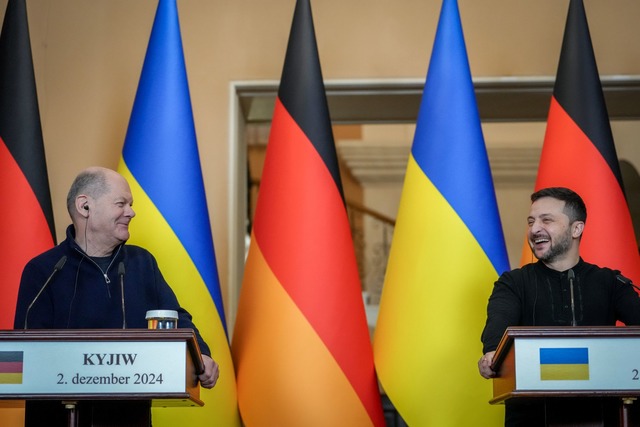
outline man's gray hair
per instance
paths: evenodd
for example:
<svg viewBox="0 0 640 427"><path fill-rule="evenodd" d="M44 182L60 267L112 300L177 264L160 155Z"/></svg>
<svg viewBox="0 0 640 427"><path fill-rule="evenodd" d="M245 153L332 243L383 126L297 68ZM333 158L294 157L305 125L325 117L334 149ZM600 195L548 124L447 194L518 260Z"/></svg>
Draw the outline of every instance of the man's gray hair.
<svg viewBox="0 0 640 427"><path fill-rule="evenodd" d="M89 169L82 172L76 177L71 186L67 196L67 208L69 213L73 218L73 213L75 210L75 201L79 194L85 194L95 199L105 194L109 191L109 186L106 174L103 170L97 169Z"/></svg>

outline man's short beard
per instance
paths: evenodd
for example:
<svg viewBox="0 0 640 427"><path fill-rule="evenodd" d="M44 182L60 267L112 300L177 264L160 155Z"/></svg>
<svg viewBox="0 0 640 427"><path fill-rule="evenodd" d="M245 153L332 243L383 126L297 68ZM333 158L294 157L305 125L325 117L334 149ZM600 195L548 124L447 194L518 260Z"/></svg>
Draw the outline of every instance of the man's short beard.
<svg viewBox="0 0 640 427"><path fill-rule="evenodd" d="M567 231L564 235L559 237L556 242L552 243L546 253L542 254L538 259L547 263L553 263L556 259L562 255L566 254L569 250L571 246L572 241L570 231Z"/></svg>

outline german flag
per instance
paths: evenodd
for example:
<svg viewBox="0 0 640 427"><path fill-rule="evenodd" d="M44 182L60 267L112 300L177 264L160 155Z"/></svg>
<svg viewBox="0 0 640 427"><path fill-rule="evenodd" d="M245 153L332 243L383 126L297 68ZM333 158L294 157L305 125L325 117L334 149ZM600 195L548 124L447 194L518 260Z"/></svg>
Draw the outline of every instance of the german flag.
<svg viewBox="0 0 640 427"><path fill-rule="evenodd" d="M0 384L22 384L23 362L23 351L0 351Z"/></svg>
<svg viewBox="0 0 640 427"><path fill-rule="evenodd" d="M373 363L373 356L363 304L360 284L318 54L309 0L298 0L296 6L267 148L250 247L241 292L232 348L237 374L239 408L244 422L252 426L385 426Z"/></svg>
<svg viewBox="0 0 640 427"><path fill-rule="evenodd" d="M583 198L587 206L588 216L581 245L581 256L588 262L620 270L636 283L640 282L640 257L628 205L625 198L621 174L591 40L586 14L582 0L571 0L553 93L535 189L560 186L571 188ZM522 263L529 262L533 259L528 245L523 251Z"/></svg>
<svg viewBox="0 0 640 427"><path fill-rule="evenodd" d="M26 10L25 0L9 0L0 37L0 198L6 202L0 214L0 232L3 242L0 252L0 270L2 274L0 282L0 329L9 329L13 327L16 300L21 273L24 266L32 257L53 246L55 241L55 232L37 97Z"/></svg>

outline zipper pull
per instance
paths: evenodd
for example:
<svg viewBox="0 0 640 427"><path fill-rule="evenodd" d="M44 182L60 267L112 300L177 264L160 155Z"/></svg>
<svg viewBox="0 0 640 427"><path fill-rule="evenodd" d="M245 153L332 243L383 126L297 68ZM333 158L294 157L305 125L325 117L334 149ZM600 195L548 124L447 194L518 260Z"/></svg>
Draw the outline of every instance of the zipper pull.
<svg viewBox="0 0 640 427"><path fill-rule="evenodd" d="M109 284L111 283L109 278L107 274L105 273L103 273L106 283Z"/></svg>

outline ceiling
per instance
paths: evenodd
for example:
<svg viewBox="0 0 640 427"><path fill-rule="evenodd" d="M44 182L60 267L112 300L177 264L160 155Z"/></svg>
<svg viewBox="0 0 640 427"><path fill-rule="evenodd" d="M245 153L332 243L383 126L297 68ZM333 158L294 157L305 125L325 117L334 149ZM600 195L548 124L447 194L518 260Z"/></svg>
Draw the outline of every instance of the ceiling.
<svg viewBox="0 0 640 427"><path fill-rule="evenodd" d="M333 124L402 123L412 123L416 120L423 88L424 81L415 79L405 80L381 80L327 81L325 87L331 117ZM479 78L474 80L477 103L482 121L546 121L554 81L553 77L502 77L500 78ZM604 76L601 80L608 110L611 120L633 120L640 119L640 76ZM236 86L237 94L244 119L249 124L270 123L278 86L278 81L242 83Z"/></svg>

